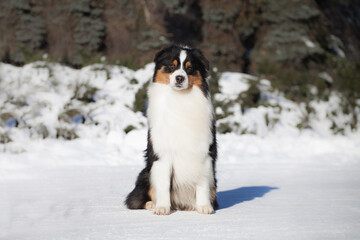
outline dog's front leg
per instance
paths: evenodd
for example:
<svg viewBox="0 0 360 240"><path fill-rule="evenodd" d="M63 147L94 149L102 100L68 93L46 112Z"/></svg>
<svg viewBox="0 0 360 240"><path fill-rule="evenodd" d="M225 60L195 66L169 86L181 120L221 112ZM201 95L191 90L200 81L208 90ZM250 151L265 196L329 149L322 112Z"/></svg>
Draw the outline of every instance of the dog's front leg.
<svg viewBox="0 0 360 240"><path fill-rule="evenodd" d="M171 167L170 162L163 159L159 159L153 163L151 171L151 183L154 188L155 192L155 199L156 203L154 211L154 214L161 215L166 215L170 213L171 202L170 201L170 185Z"/></svg>
<svg viewBox="0 0 360 240"><path fill-rule="evenodd" d="M211 160L209 157L205 159L204 165L204 169L205 171L196 188L196 202L197 210L199 213L206 214L211 214L215 211L214 210L211 204L210 197L210 186L214 185L213 180L213 172L212 167Z"/></svg>

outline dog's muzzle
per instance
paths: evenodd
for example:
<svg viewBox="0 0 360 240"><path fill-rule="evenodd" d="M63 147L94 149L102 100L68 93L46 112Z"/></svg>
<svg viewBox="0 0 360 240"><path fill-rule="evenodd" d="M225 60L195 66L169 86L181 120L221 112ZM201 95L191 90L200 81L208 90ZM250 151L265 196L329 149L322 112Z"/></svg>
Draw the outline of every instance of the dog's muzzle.
<svg viewBox="0 0 360 240"><path fill-rule="evenodd" d="M185 79L184 76L178 75L180 76L176 76L175 80L176 78L176 86L181 86Z"/></svg>
<svg viewBox="0 0 360 240"><path fill-rule="evenodd" d="M185 71L181 69L177 70L170 76L170 85L176 90L180 90L187 89L188 87L189 81Z"/></svg>

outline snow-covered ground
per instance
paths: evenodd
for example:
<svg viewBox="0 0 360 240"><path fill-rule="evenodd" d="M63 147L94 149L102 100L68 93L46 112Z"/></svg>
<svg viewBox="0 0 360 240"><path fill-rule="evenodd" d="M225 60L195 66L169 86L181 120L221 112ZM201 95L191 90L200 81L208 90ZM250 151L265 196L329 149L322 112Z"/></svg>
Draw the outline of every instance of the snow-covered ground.
<svg viewBox="0 0 360 240"><path fill-rule="evenodd" d="M233 133L218 135L219 153L217 168L219 209L212 215L202 215L195 212L175 212L168 216L157 216L146 210L127 210L123 203L128 192L133 188L137 174L144 166L143 154L146 144L146 119L141 113L132 111L134 95L151 76L153 65L134 71L121 67L96 65L77 70L58 65L39 62L19 68L0 63L0 143L0 173L0 239L221 239L360 239L360 133L345 128L345 135L332 135L329 130L332 121L341 124L347 117L339 113L334 114L331 121L327 118L328 112L336 112L340 97L334 92L329 102L314 101L310 104L318 111L308 118L313 128L301 131L296 126L303 116L304 106L289 101L270 89L270 83L266 80L259 80L259 86L264 89L263 97L269 98L270 107L261 106L242 113L240 104L233 105L229 116L218 122L241 123L241 127L258 134L238 134L240 130ZM254 77L237 73L223 73L220 79L221 92L215 97L220 101L229 101L249 88L250 81L256 81ZM74 132L78 138L70 141L58 136L58 128L65 128ZM269 130L263 117L267 115L279 118ZM94 89L93 100L85 104L83 99L87 89ZM126 134L123 129L131 124L135 129ZM67 115L70 119L64 117L65 112L75 110L75 114ZM277 112L278 105L287 111ZM7 142L4 136L10 137L11 141Z"/></svg>
<svg viewBox="0 0 360 240"><path fill-rule="evenodd" d="M358 239L360 235L360 138L338 136L330 138L324 138L308 133L303 133L297 136L283 136L273 135L263 138L257 136L228 134L219 136L219 159L217 167L219 210L214 214L209 216L201 215L195 212L176 212L168 216L157 216L146 210L127 210L123 204L125 196L133 187L137 175L143 166L142 152L146 143L146 130L136 130L126 135L121 144L117 144L111 136L105 139L78 139L71 141L47 139L32 143L30 151L19 154L1 153L0 198L0 239Z"/></svg>

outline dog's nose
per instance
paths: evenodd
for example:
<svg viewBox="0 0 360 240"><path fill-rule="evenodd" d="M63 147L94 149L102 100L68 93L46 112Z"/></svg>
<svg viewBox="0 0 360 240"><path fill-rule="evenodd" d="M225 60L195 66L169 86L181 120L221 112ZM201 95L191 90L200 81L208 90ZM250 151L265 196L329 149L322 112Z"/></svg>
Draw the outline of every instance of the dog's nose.
<svg viewBox="0 0 360 240"><path fill-rule="evenodd" d="M176 76L176 83L180 84L184 81L184 77L180 75L178 76Z"/></svg>

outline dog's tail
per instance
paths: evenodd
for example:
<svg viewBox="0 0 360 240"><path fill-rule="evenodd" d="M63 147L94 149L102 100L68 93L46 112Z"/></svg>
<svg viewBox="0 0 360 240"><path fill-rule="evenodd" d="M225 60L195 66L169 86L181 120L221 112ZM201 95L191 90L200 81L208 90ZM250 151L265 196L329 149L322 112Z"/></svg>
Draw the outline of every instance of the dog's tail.
<svg viewBox="0 0 360 240"><path fill-rule="evenodd" d="M135 188L134 188L132 192L129 193L125 201L125 205L130 209L141 209L145 208L145 204L149 201L150 201L149 191L150 187L150 183L149 176L150 178L149 170L145 167L140 173L137 179Z"/></svg>

